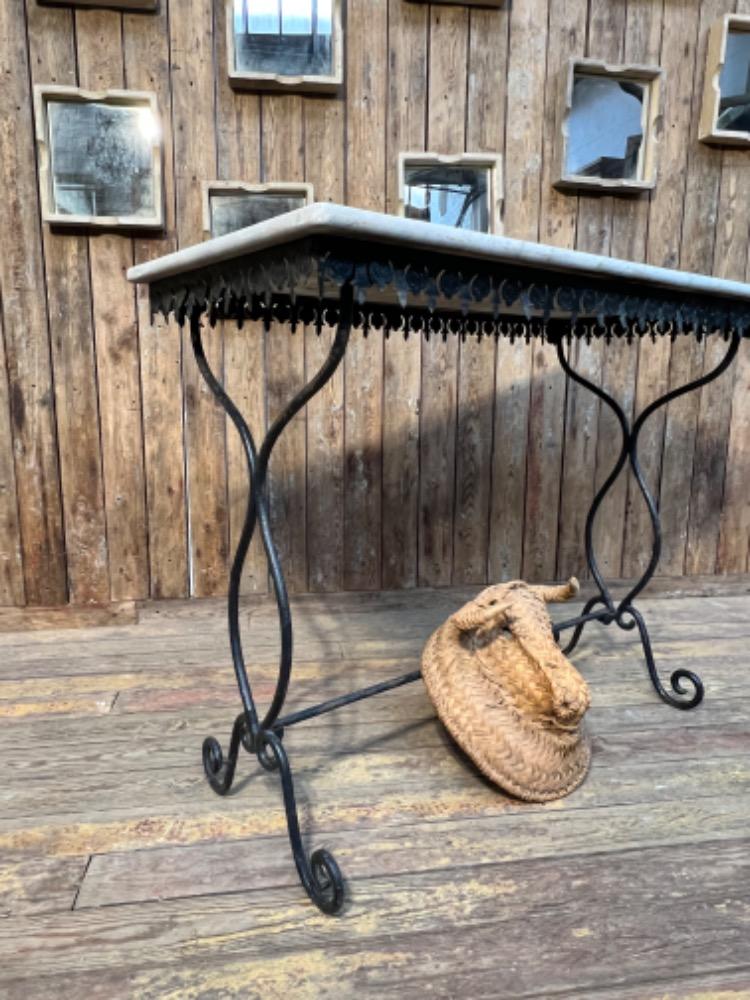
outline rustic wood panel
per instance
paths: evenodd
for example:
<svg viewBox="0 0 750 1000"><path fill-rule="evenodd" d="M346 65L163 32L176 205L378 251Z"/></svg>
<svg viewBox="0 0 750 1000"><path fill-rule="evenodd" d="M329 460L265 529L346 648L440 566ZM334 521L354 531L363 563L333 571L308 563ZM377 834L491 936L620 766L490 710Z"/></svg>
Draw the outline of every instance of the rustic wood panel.
<svg viewBox="0 0 750 1000"><path fill-rule="evenodd" d="M367 337L357 330L352 336L344 363L344 433L345 455L344 498L344 587L358 590L379 589L381 577L383 342L376 332ZM387 37L388 9L383 0L350 0L347 6L346 92L347 96L346 141L346 197L349 204L376 211L384 211L386 181L385 144L387 93Z"/></svg>
<svg viewBox="0 0 750 1000"><path fill-rule="evenodd" d="M660 61L666 75L659 157L659 182L651 197L646 259L649 263L670 267L679 265L680 236L686 187L688 144L685 138L690 133L693 84L698 34L699 9L694 3L678 2L666 4ZM634 407L640 411L670 384L671 345L668 338L657 338L655 342L641 344ZM634 574L646 565L651 554L652 536L647 509L631 478L630 484L623 567L625 575ZM649 421L641 435L641 463L646 480L655 496L661 493L666 413L662 407ZM676 363L673 374L679 379L683 377L682 366Z"/></svg>
<svg viewBox="0 0 750 1000"><path fill-rule="evenodd" d="M322 392L311 401L307 409L307 552L308 588L312 591L341 590L343 586L344 504L344 371L340 365ZM313 184L315 200L344 202L344 171L343 156L345 125L345 105L342 99L321 100L307 98L304 105L305 153L305 180ZM310 379L323 363L332 344L336 331L325 326L318 336L308 330L305 341L305 377Z"/></svg>
<svg viewBox="0 0 750 1000"><path fill-rule="evenodd" d="M0 531L6 542L0 556L0 604L18 606L25 605L25 593L22 556L20 542L20 530L11 427L11 416L9 386L7 374L4 333L0 317Z"/></svg>
<svg viewBox="0 0 750 1000"><path fill-rule="evenodd" d="M0 11L0 72L3 82L0 110L0 156L6 192L3 251L0 255L0 280L13 450L4 462L14 461L26 601L34 605L64 601L68 595L57 431L55 414L47 304L40 290L44 288L43 253L40 230L39 199L32 168L35 162L33 118L29 82L33 59L28 49L23 0L13 0ZM19 537L3 537L0 547L8 551L19 546ZM16 526L6 522L11 531Z"/></svg>
<svg viewBox="0 0 750 1000"><path fill-rule="evenodd" d="M96 360L92 314L88 242L85 236L54 233L46 225L43 229L43 251L48 302L54 303L49 315L63 506L69 599L74 603L102 602L109 599L109 577L96 373ZM49 82L75 86L77 75L72 12L43 10L34 5L29 6L28 28L31 79L34 84ZM43 603L60 603L60 595Z"/></svg>
<svg viewBox="0 0 750 1000"><path fill-rule="evenodd" d="M741 997L747 994L748 818L750 811L750 729L743 700L750 597L738 590L737 596L643 601L665 666L678 662L703 672L710 693L706 703L690 715L668 710L632 671L633 636L588 631L575 657L595 696L588 720L593 742L592 770L583 786L560 803L532 804L512 800L487 784L454 752L420 683L287 730L305 838L334 851L348 880L346 909L338 921L322 916L303 896L290 855L277 781L243 753L236 793L219 800L207 787L200 768L200 741L209 731L226 736L238 699L215 705L206 678L231 681L231 666L216 667L216 640L224 631L220 600L168 602L143 607L137 623L70 633L46 631L0 635L3 654L20 649L46 663L46 670L30 678L11 654L0 658L0 711L37 702L37 713L2 715L0 752L13 761L0 790L0 994L18 1000L55 995L62 980L75 996L293 995L301 983L311 996L452 997L609 996L632 1000L669 997ZM328 698L347 686L390 676L418 655L427 632L467 590L451 588L398 594L319 595L295 599L301 662L293 696ZM247 601L259 644L269 642L276 623L268 597ZM350 635L352 662L315 656L321 636ZM193 703L162 701L166 684L177 694L195 682ZM276 667L270 660L254 668L264 695ZM103 694L118 696L109 711L80 711ZM186 670L180 650L200 653ZM128 669L111 669L118 648ZM391 657L367 655L373 643ZM395 636L403 636L403 656L394 649ZM128 697L139 711L120 710Z"/></svg>
<svg viewBox="0 0 750 1000"><path fill-rule="evenodd" d="M99 399L100 441L103 463L106 524L109 556L110 598L115 601L139 597L148 591L148 580L142 405L140 386L140 364L135 290L128 286L125 274L134 261L133 238L116 234L99 234L89 239L89 260ZM125 83L124 58L122 42L122 14L112 11L76 11L76 44L79 85L89 90L123 89Z"/></svg>
<svg viewBox="0 0 750 1000"><path fill-rule="evenodd" d="M191 0L186 4L181 4L176 16L169 17L172 91L177 237L180 247L197 243L202 240L202 213L201 182L216 175L215 85L212 6L201 0ZM228 530L225 416L197 371L187 327L183 333L183 371L185 399L185 450L189 532L189 560L191 592L197 595L209 595L226 589L228 546ZM203 338L207 360L220 381L224 376L223 344L219 331L206 329Z"/></svg>
<svg viewBox="0 0 750 1000"><path fill-rule="evenodd" d="M189 588L185 475L181 336L175 323L157 319L151 323L146 290L137 288L138 336L143 414L144 462L150 594L155 597L172 598L186 596ZM166 5L162 5L158 13L147 18L132 14L123 15L123 39L126 87L156 92L162 117L165 158L165 212L167 231L163 239L134 238L134 261L141 263L176 249L174 155L170 63L170 40Z"/></svg>
<svg viewBox="0 0 750 1000"><path fill-rule="evenodd" d="M354 0L347 11L347 81L339 94L329 97L236 93L226 83L225 5L191 0L188 7L165 0L156 14L59 8L15 0L2 8L4 122L2 160L11 212L0 270L5 361L10 429L0 442L2 603L45 605L224 593L230 554L239 538L246 502L244 457L235 434L198 377L187 337L172 324L151 323L143 291L133 293L122 278L125 267L202 239L200 185L203 180L308 179L319 198L396 211L396 154L404 149L503 153L506 234L736 278L747 273L748 154L704 146L696 140L707 30L726 7L718 0L621 0L516 0L499 8ZM433 339L429 342L355 334L345 365L282 442L274 462L273 517L293 591L469 583L521 574L538 578L583 571L581 537L586 507L611 467L617 430L611 413L583 390L567 387L549 346ZM39 222L30 82L155 90L164 117L166 228L161 237L53 232ZM664 573L745 572L750 546L745 438L750 409L741 357L734 374L658 414L644 433L643 462L664 514ZM560 73L570 57L586 55L611 61L661 64L668 74L659 145L660 176L656 191L632 198L559 193L552 188ZM258 432L324 356L333 332L295 336L254 325L206 332L210 360ZM716 363L722 344L682 340L573 347L574 361L620 399L627 412ZM600 563L609 577L633 577L650 554L650 526L640 496L624 475L602 510L594 532ZM266 592L268 585L263 549L255 538L243 575L243 593Z"/></svg>
<svg viewBox="0 0 750 1000"><path fill-rule="evenodd" d="M409 587L417 583L419 497L420 475L419 470L422 338L405 338L395 335L390 338L384 357L383 418L382 586L386 588ZM397 212L399 198L397 164L399 151L423 151L426 144L426 127L429 7L389 0L388 19L388 113L386 139L386 212Z"/></svg>

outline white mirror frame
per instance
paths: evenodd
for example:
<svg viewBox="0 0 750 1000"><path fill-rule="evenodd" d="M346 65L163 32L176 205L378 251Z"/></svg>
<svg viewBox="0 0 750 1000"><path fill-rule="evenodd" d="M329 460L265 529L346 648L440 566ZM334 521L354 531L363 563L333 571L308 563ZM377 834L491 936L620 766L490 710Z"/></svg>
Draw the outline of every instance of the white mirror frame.
<svg viewBox="0 0 750 1000"><path fill-rule="evenodd" d="M662 108L664 71L658 66L606 64L594 59L574 58L562 70L560 94L560 130L555 146L555 187L562 190L601 190L613 193L638 193L654 189L657 179L657 167L656 148L658 140L657 127ZM569 131L568 120L573 108L573 91L576 74L580 72L587 75L635 82L643 85L647 94L643 107L642 124L643 140L639 154L638 178L601 178L567 173Z"/></svg>
<svg viewBox="0 0 750 1000"><path fill-rule="evenodd" d="M342 0L333 0L332 11L332 72L329 76L313 75L304 75L292 76L281 74L258 73L237 68L236 61L234 22L234 0L226 0L227 59L229 82L232 87L238 89L327 93L336 91L342 85L344 74L344 36L342 22Z"/></svg>
<svg viewBox="0 0 750 1000"><path fill-rule="evenodd" d="M720 108L720 78L726 59L727 40L730 31L741 31L750 32L750 15L726 14L711 25L709 33L703 101L699 126L699 139L707 144L741 147L750 146L750 132L719 129L717 125Z"/></svg>
<svg viewBox="0 0 750 1000"><path fill-rule="evenodd" d="M212 238L211 231L211 196L215 193L225 194L276 195L297 196L304 199L305 204L312 204L314 200L313 184L303 182L279 182L259 184L248 183L240 181L224 181L215 180L202 182L202 200L203 238L208 239Z"/></svg>
<svg viewBox="0 0 750 1000"><path fill-rule="evenodd" d="M34 105L42 221L54 226L141 230L164 229L163 141L160 126L152 142L152 161L154 196L154 214L150 216L108 216L63 214L56 212L52 191L51 160L47 109L50 102L59 101L66 103L100 103L130 106L148 106L156 121L160 123L156 95L150 92L111 90L96 92L73 87L50 85L36 85L34 89Z"/></svg>
<svg viewBox="0 0 750 1000"><path fill-rule="evenodd" d="M463 153L447 155L425 152L401 152L398 157L398 214L404 217L406 213L405 182L406 167L443 165L488 168L489 176L488 210L490 229L491 234L501 235L503 231L502 216L503 192L503 177L502 158L501 154L483 153Z"/></svg>

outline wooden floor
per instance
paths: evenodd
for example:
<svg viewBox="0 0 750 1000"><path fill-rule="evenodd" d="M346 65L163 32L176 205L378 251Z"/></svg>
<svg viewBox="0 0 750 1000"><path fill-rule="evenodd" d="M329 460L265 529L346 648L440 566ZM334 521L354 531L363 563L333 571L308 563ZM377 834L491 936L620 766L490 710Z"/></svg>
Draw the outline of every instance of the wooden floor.
<svg viewBox="0 0 750 1000"><path fill-rule="evenodd" d="M513 802L484 783L448 745L420 682L291 729L286 733L308 845L332 848L348 880L349 903L340 918L324 917L303 896L291 861L278 783L243 754L235 793L222 801L211 792L201 774L200 747L207 733L226 739L238 706L219 603L159 605L141 609L137 624L0 634L0 704L3 774L0 790L0 996L5 1000L44 998L368 998L504 998L543 996L629 1000L750 997L750 596L643 600L665 673L681 665L696 668L706 680L707 701L691 714L668 709L652 693L632 635L593 626L573 659L592 684L593 766L585 785L565 801L542 806ZM428 633L462 600L459 591L298 599L297 654L290 709L413 669ZM247 607L247 654L259 700L269 699L275 653L274 610L267 601Z"/></svg>

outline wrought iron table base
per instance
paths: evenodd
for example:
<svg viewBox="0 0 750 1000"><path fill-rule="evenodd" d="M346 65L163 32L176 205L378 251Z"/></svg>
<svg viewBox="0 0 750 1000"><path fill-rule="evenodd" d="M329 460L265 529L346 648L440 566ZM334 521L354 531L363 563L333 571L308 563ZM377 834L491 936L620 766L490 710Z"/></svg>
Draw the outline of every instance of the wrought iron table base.
<svg viewBox="0 0 750 1000"><path fill-rule="evenodd" d="M271 534L267 485L268 466L273 449L284 428L333 375L345 355L353 319L353 290L349 283L342 285L338 328L327 359L315 375L272 424L258 450L246 422L210 368L203 349L199 309L190 316L191 342L200 373L234 425L241 438L247 465L250 488L243 528L231 568L228 599L228 618L231 653L243 709L234 722L227 755L213 736L203 743L203 763L207 778L215 793L227 795L233 783L240 747L255 755L263 769L280 774L291 849L301 882L313 902L325 913L334 914L341 909L344 899L344 881L336 859L325 849L317 849L309 857L302 843L290 763L283 742L284 728L420 679L419 670L281 717L291 675L293 647L292 623L287 591L277 549ZM613 410L621 428L624 443L614 468L594 499L586 521L586 559L599 592L587 602L581 615L555 625L555 634L571 628L575 630L564 651L573 651L587 622L615 623L624 629L638 628L651 681L661 698L674 707L687 710L699 704L703 696L703 682L691 671L679 669L669 678L674 695L665 689L657 673L647 626L633 602L654 575L660 555L661 539L658 508L646 485L637 456L639 434L649 416L671 400L718 377L732 362L741 338L735 332L721 364L701 378L671 392L646 408L631 427L619 404L598 387L574 371L565 354L563 337L556 341L560 363L569 377L593 392ZM649 510L654 534L652 557L644 574L621 602L615 604L601 574L594 554L593 525L599 507L628 460ZM281 644L278 677L272 702L262 719L258 715L246 670L239 625L239 595L242 570L256 524L261 534L278 608Z"/></svg>

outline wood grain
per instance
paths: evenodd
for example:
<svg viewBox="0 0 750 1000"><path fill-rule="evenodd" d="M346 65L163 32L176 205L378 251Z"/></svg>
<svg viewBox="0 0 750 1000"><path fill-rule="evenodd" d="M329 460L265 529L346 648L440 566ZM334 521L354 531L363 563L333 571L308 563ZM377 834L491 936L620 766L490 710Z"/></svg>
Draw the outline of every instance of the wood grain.
<svg viewBox="0 0 750 1000"><path fill-rule="evenodd" d="M221 800L207 788L200 766L200 742L210 732L225 738L238 705L220 600L153 603L109 626L0 633L0 753L9 760L0 794L0 993L12 998L52 996L62 980L74 995L111 996L294 995L304 977L304 996L433 994L502 997L614 995L628 999L746 993L747 846L750 782L745 660L750 627L748 584L736 581L735 596L717 597L717 580L707 580L708 597L643 600L662 671L689 666L704 675L709 696L695 713L670 712L650 689L632 634L588 630L574 657L595 696L587 721L593 740L593 766L585 784L569 798L542 806L514 801L480 779L441 728L421 683L288 728L286 735L306 844L333 849L347 877L347 904L340 921L324 917L305 900L292 864L277 781L243 753L234 792ZM298 659L292 693L294 707L413 668L428 633L474 588L296 597ZM275 614L268 596L243 601L252 636L254 689L261 702L270 696L275 668Z"/></svg>
<svg viewBox="0 0 750 1000"><path fill-rule="evenodd" d="M397 334L390 337L384 354L383 419L382 587L389 588L416 586L418 574L419 467L422 339L417 337L405 338ZM386 139L386 212L397 212L399 198L397 165L399 151L424 151L426 143L426 129L429 8L390 0L388 12L388 113Z"/></svg>
<svg viewBox="0 0 750 1000"><path fill-rule="evenodd" d="M73 603L103 602L110 596L102 459L99 442L99 423L94 336L90 302L91 292L87 239L80 235L61 235L43 227L43 244L47 295L54 306L50 313L50 340L54 374L55 411L58 417L58 443L64 518L68 596ZM72 12L66 11L41 11L34 5L28 8L31 78L34 83L51 82L74 86L77 81ZM30 603L57 604L67 599L65 594L57 593L44 600Z"/></svg>
<svg viewBox="0 0 750 1000"><path fill-rule="evenodd" d="M191 0L188 4L180 4L180 16L169 18L173 115L176 126L173 130L174 142L177 240L180 247L200 242L202 234L201 181L216 174L215 107L212 10L201 0ZM189 557L190 592L197 596L225 592L227 585L228 531L226 452L226 422L224 414L198 372L191 347L189 331L185 328L182 335L183 374L185 399L185 450L190 550ZM203 338L206 357L216 376L221 380L224 375L223 343L218 331L207 329Z"/></svg>
<svg viewBox="0 0 750 1000"><path fill-rule="evenodd" d="M142 407L149 580L149 596L156 598L175 598L187 596L189 584L184 442L182 363L182 341L176 323L158 318L151 321L147 290L138 286L136 293ZM123 44L126 85L134 89L155 92L160 107L165 163L165 208L166 232L163 239L134 238L134 263L145 262L176 249L174 153L170 64L170 39L166 4L157 13L147 18L134 14L123 15Z"/></svg>
<svg viewBox="0 0 750 1000"><path fill-rule="evenodd" d="M345 589L376 590L380 586L382 559L382 471L383 341L380 332L374 331L367 337L355 330L351 338L344 363L344 440L345 444L343 581ZM348 33L346 60L347 88L346 149L346 199L349 204L377 211L385 209L385 142L387 87L387 4L380 0L350 0L347 13Z"/></svg>
<svg viewBox="0 0 750 1000"><path fill-rule="evenodd" d="M7 372L4 331L0 319L0 536L4 539L3 548L0 552L0 604L21 606L25 604L25 590L23 574L23 563L20 542L20 530L11 427L11 405Z"/></svg>
<svg viewBox="0 0 750 1000"><path fill-rule="evenodd" d="M11 0L2 11L4 98L2 162L10 209L0 279L7 390L0 398L12 418L0 446L0 561L0 601L43 606L223 593L247 503L244 460L236 435L199 380L187 339L173 324L151 323L144 291L127 289L122 270L202 238L199 188L203 180L308 179L320 197L395 212L397 154L408 149L481 150L502 154L505 174L504 229L511 236L742 278L747 260L745 153L708 147L696 141L708 26L726 10L718 0L622 0L520 0L493 8L357 0L347 14L347 80L336 96L235 93L227 83L226 5L191 0L188 7L164 0L157 13L81 10ZM566 390L552 349L540 345L476 344L355 335L345 366L280 446L273 514L293 590L387 587L583 572L581 535L588 502L611 468L618 430L611 413L582 390ZM166 230L149 237L54 232L40 225L30 84L83 83L156 91L164 125ZM664 574L745 572L750 547L746 402L741 357L733 374L666 409L647 427L641 453L663 514ZM551 186L559 124L558 77L570 57L587 55L667 69L667 100L659 140L660 177L655 192L632 198L564 195ZM205 333L211 361L260 433L276 387L286 391L319 363L332 336L277 337L270 355L260 325ZM722 345L680 340L576 347L576 360L630 411L715 363ZM650 527L640 495L623 475L604 505L594 530L597 553L607 578L634 577L650 553ZM267 592L265 561L257 538L245 566L243 593ZM730 6L747 13L747 0Z"/></svg>

